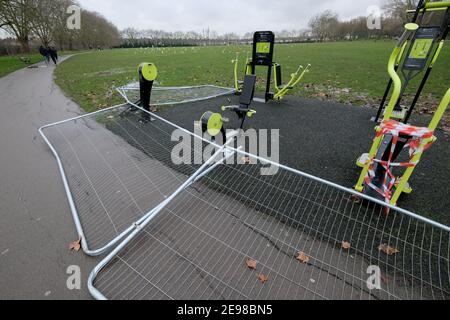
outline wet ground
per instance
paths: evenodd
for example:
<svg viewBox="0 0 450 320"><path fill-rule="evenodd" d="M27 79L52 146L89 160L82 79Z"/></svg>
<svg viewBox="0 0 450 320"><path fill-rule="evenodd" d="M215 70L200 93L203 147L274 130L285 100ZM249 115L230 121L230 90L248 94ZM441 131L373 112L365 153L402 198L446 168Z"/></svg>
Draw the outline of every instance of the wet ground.
<svg viewBox="0 0 450 320"><path fill-rule="evenodd" d="M74 116L82 112L77 106L69 101L52 81L53 67L22 70L0 79L0 98L2 115L0 119L0 212L1 216L0 233L0 298L25 299L81 299L90 298L85 285L88 274L99 261L68 250L69 243L77 237L59 173L53 155L39 136L37 131L40 126ZM368 151L374 134L373 125L369 120L374 110L289 97L286 101L266 104L255 103L253 107L259 113L247 123L247 127L269 129L280 129L281 163L351 188L360 173L355 163L360 154ZM450 184L450 143L442 132L438 132L438 142L428 151L411 181L416 192L401 199L400 206L445 224L450 224ZM237 98L231 97L165 108L159 112L160 115L192 131L195 121L207 110L219 111L221 105L229 104ZM82 273L82 290L69 291L66 286L67 268L72 265L80 265ZM415 123L424 124L427 118L419 117Z"/></svg>
<svg viewBox="0 0 450 320"><path fill-rule="evenodd" d="M78 106L67 99L61 91L52 81L53 67L46 67L40 64L41 68L20 70L0 79L0 270L0 299L90 299L85 284L89 273L98 261L88 258L83 254L69 251L69 243L77 239L76 232L55 159L38 132L38 128L46 124L75 116L81 112ZM82 290L68 291L66 284L68 277L66 273L68 266L76 265L81 268Z"/></svg>

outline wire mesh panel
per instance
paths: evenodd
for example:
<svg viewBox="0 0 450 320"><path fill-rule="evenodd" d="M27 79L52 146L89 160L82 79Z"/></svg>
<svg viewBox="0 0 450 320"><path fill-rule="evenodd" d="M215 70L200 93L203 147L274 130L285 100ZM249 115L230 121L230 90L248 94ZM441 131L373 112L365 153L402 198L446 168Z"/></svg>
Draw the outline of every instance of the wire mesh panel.
<svg viewBox="0 0 450 320"><path fill-rule="evenodd" d="M79 233L86 245L88 253L93 255L100 254L110 246L112 241L122 234L140 218L156 207L168 197L199 169L200 165L196 165L194 159L188 164L174 164L172 153L175 146L185 143L193 151L192 158L205 142L193 137L184 141L172 141L172 134L177 128L166 122L156 119L136 108L125 105L49 126L41 130L62 165L62 174L68 185L68 198L73 201L75 219L80 225Z"/></svg>
<svg viewBox="0 0 450 320"><path fill-rule="evenodd" d="M167 105L173 105L205 100L227 95L234 93L234 89L211 85L201 85L203 86L179 87L155 87L152 91L152 105L158 106ZM118 92L128 101L133 103L138 101L140 98L139 83L131 83L129 85L117 88Z"/></svg>
<svg viewBox="0 0 450 320"><path fill-rule="evenodd" d="M356 299L367 300L390 299L450 299L449 266L449 229L427 221L400 209L391 209L388 216L382 202L373 203L356 196L354 192L299 172L280 166L276 175L262 176L261 170L268 162L258 164L222 165L210 172L175 198L152 220L144 224L143 230L127 240L99 265L91 276L91 291L97 298L118 299L211 299L216 300L293 299ZM236 151L240 157L252 157Z"/></svg>

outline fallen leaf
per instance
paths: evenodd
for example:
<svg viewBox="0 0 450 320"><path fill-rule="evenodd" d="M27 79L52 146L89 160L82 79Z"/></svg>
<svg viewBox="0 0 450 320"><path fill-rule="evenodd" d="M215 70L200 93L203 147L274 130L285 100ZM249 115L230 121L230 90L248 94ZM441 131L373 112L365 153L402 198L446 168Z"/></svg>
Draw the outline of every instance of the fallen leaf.
<svg viewBox="0 0 450 320"><path fill-rule="evenodd" d="M151 107L150 110L150 112L155 113L159 110L155 107Z"/></svg>
<svg viewBox="0 0 450 320"><path fill-rule="evenodd" d="M264 283L268 281L268 277L263 274L258 274L258 279L263 283Z"/></svg>
<svg viewBox="0 0 450 320"><path fill-rule="evenodd" d="M256 261L252 259L247 259L246 262L246 264L249 269L256 270L257 268L257 261Z"/></svg>
<svg viewBox="0 0 450 320"><path fill-rule="evenodd" d="M298 260L301 262L306 264L309 263L310 259L310 257L309 257L303 252L299 252L297 259Z"/></svg>
<svg viewBox="0 0 450 320"><path fill-rule="evenodd" d="M389 278L385 275L382 273L380 276L382 281L385 285L389 284Z"/></svg>
<svg viewBox="0 0 450 320"><path fill-rule="evenodd" d="M398 249L391 247L390 246L386 244L383 244L379 246L379 251L381 251L385 253L390 256L392 256L401 252Z"/></svg>
<svg viewBox="0 0 450 320"><path fill-rule="evenodd" d="M343 241L342 244L342 248L346 250L349 250L351 248L351 244L349 242Z"/></svg>
<svg viewBox="0 0 450 320"><path fill-rule="evenodd" d="M243 157L242 160L244 164L250 164L251 160L250 161L250 157Z"/></svg>
<svg viewBox="0 0 450 320"><path fill-rule="evenodd" d="M81 247L81 237L79 240L75 241L70 244L69 249L71 251L76 251L76 252L80 251Z"/></svg>
<svg viewBox="0 0 450 320"><path fill-rule="evenodd" d="M357 204L361 203L361 197L360 197L356 195L352 195L351 197L351 201L352 201Z"/></svg>

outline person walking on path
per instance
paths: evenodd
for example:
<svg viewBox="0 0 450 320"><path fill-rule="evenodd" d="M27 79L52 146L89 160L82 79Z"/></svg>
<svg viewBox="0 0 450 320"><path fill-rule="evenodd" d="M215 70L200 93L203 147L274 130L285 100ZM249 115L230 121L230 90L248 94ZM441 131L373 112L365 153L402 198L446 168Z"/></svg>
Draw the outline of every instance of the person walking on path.
<svg viewBox="0 0 450 320"><path fill-rule="evenodd" d="M48 50L49 49L47 49L41 45L39 48L39 53L43 56L45 60L47 65L49 64L50 60L50 54Z"/></svg>
<svg viewBox="0 0 450 320"><path fill-rule="evenodd" d="M56 48L52 46L53 47L49 47L48 51L51 58L55 65L59 64L58 63L58 53Z"/></svg>

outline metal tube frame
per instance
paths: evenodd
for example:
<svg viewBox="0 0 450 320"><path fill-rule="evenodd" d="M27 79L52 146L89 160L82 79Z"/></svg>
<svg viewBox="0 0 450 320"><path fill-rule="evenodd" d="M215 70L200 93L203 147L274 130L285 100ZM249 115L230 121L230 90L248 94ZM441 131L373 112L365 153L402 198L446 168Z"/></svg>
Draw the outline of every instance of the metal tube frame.
<svg viewBox="0 0 450 320"><path fill-rule="evenodd" d="M193 183L197 181L216 168L218 166L208 167L208 162L197 172L197 176L192 177L169 198L147 215L140 223L135 225L133 231L106 257L95 267L89 276L88 283L88 288L93 298L100 300L106 300L106 298L94 285L95 280L99 273L113 260L116 255L126 248L129 243L165 208L168 204ZM317 182L366 200L410 217L422 222L443 230L450 233L450 227L444 225L409 211L368 196L354 190L320 178L275 162L260 157L232 147L225 145L222 150L225 154L229 153L238 154L245 157L251 157L265 164L269 164L297 175L301 177L307 178ZM151 116L168 123L168 121L152 113ZM129 102L133 106L145 111L136 104Z"/></svg>
<svg viewBox="0 0 450 320"><path fill-rule="evenodd" d="M44 133L45 129L88 117L116 109L130 104L158 119L172 126L176 129L182 130L183 132L200 139L203 141L215 146L217 149L222 147L207 140L202 137L198 137L189 131L165 120L147 111L133 103L129 100L125 93L118 88L117 90L125 99L127 103L96 111L96 112L85 114L43 126L38 130L40 135L46 143L56 160L61 177L68 202L78 235L81 240L82 251L89 256L99 256L104 254L113 248L129 234L134 230L136 224L141 224L147 216L152 214L153 211L158 210L159 206L155 208L121 233L105 246L101 248L94 250L88 247L85 235L78 213L76 206L65 171L62 161L57 151ZM192 102L202 100L210 99L214 97L209 97L205 99L194 99L180 103ZM176 90L180 88L172 87L163 89L159 88L159 90ZM207 87L208 85L192 87L181 87L185 89L190 88ZM230 89L216 86L208 86L217 88Z"/></svg>
<svg viewBox="0 0 450 320"><path fill-rule="evenodd" d="M127 103L91 113L75 117L44 126L39 128L39 132L51 150L57 161L63 182L66 194L78 234L82 240L81 244L84 252L88 255L93 256L99 256L113 249L94 269L91 273L88 280L88 288L93 297L100 300L107 299L94 287L94 281L101 270L120 252L169 204L173 200L190 186L208 174L220 165L225 163L225 160L235 154L252 157L264 163L279 167L279 168L334 188L393 210L450 233L450 228L432 220L365 195L356 191L306 173L257 156L229 146L230 141L234 141L234 137L223 146L218 145L210 141L198 136L187 130L170 122L167 120L153 113L147 111L131 101L125 96ZM45 129L51 127L70 122L79 119L115 109L126 105L130 105L142 111L147 113L153 117L218 148L218 152L206 162L183 184L168 198L133 224L107 245L103 248L96 250L90 250L85 241L84 233L70 189L61 159L53 146L44 133ZM221 154L225 155L224 159L214 164L214 160Z"/></svg>
<svg viewBox="0 0 450 320"><path fill-rule="evenodd" d="M218 94L200 98L192 99L187 99L182 101L159 103L155 103L151 105L158 106L176 105L202 101L217 98L223 96L230 95L236 93L236 89L225 87L213 85L200 85L198 86L171 87L156 87L152 89L153 92L158 91L173 91L208 87L226 90L225 92ZM126 101L130 100L126 96L126 91L135 91L140 89L138 88L130 88L124 87L119 87L115 89Z"/></svg>

